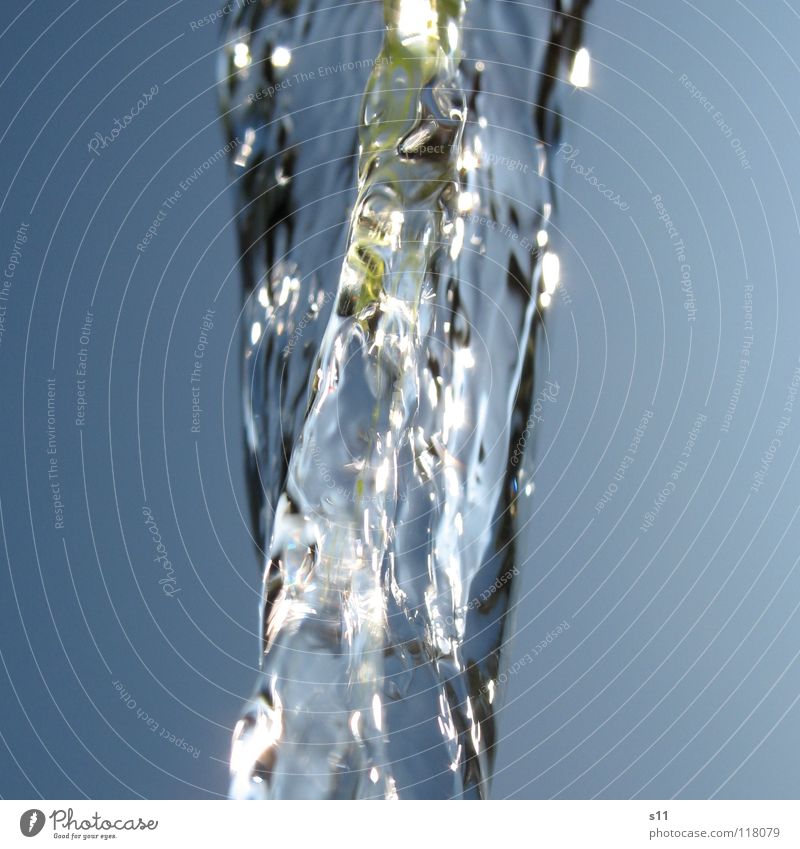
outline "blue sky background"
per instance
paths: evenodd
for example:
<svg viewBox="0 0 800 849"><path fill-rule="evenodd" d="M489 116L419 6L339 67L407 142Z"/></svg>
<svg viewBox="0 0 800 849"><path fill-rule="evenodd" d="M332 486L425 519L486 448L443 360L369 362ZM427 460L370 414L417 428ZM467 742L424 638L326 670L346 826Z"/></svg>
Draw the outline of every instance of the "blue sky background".
<svg viewBox="0 0 800 849"><path fill-rule="evenodd" d="M540 374L561 386L536 435L535 478L514 637L504 660L508 682L494 790L496 797L798 797L799 697L798 453L800 449L798 291L798 77L800 10L796 4L595 1L589 12L585 40L592 56L590 87L573 92L564 131L575 156L559 163L561 199L552 246L560 255L562 286L550 308ZM5 797L224 797L231 727L255 679L258 569L248 525L238 388L240 298L229 179L215 95L217 28L197 25L219 2L90 4L81 0L54 10L41 2L5 4L3 48L0 260L14 262L0 344L1 439L0 684L3 693L0 794ZM202 370L200 433L192 433L190 378L204 315L214 309ZM110 131L154 85L159 90L116 138L94 155L88 142ZM86 349L85 424L77 426L81 350ZM172 566L166 595L164 563L154 561L153 522ZM55 435L48 431L48 390L51 385ZM629 450L643 417L648 421L632 456ZM590 175L627 205L611 203ZM161 212L155 236L137 250ZM64 514L54 509L55 483Z"/></svg>

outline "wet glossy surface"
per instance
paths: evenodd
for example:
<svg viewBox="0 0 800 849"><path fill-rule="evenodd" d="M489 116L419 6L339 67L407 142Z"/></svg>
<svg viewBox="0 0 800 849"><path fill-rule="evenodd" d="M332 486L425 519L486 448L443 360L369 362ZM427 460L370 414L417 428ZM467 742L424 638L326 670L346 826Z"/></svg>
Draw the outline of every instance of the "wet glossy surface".
<svg viewBox="0 0 800 849"><path fill-rule="evenodd" d="M568 13L517 5L403 2L336 7L311 3L244 10L226 33L228 62L221 85L231 136L242 140L234 168L241 170L239 226L245 285L245 409L258 537L264 545L263 671L254 697L236 731L232 754L232 795L253 798L483 797L491 777L500 655L518 559L519 501L533 490L522 457L532 435L533 369L538 324L558 284L558 257L547 250L548 223L555 210L549 149L560 136L560 93L586 83L586 62L577 61L583 3Z"/></svg>

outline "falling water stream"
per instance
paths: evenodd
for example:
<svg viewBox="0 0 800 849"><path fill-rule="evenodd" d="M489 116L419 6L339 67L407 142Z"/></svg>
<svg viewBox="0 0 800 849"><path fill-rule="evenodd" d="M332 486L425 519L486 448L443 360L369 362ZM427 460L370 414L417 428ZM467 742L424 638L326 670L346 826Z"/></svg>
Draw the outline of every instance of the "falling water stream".
<svg viewBox="0 0 800 849"><path fill-rule="evenodd" d="M529 435L537 330L558 281L558 260L548 248L548 225L555 213L553 146L562 138L562 104L571 91L587 0L541 4L488 0L403 0L240 2L227 18L221 75L222 106L234 152L244 304L244 403L255 533L263 558L262 658L260 680L233 737L231 795L238 798L477 798L488 796L494 751L502 651L518 574L531 566L519 542L532 484L518 456Z"/></svg>

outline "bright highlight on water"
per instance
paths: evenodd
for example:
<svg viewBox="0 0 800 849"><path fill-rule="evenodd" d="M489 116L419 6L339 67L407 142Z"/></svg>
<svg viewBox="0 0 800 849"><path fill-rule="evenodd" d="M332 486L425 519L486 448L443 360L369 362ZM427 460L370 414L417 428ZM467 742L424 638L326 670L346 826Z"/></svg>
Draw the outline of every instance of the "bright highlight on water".
<svg viewBox="0 0 800 849"><path fill-rule="evenodd" d="M530 565L516 544L533 487L526 465L509 459L523 454L535 388L534 371L540 312L556 298L561 265L548 233L554 198L551 149L561 136L560 97L589 82L588 54L579 51L584 1L562 11L507 4L465 4L452 0L390 0L344 7L304 2L284 16L276 4L247 6L228 22L222 101L231 136L247 140L235 156L245 301L244 396L256 539L263 555L262 672L253 698L234 732L231 795L240 798L472 798L488 796L496 736L495 713L505 678L502 649L515 576ZM338 71L344 54L356 70ZM376 33L384 30L378 59Z"/></svg>

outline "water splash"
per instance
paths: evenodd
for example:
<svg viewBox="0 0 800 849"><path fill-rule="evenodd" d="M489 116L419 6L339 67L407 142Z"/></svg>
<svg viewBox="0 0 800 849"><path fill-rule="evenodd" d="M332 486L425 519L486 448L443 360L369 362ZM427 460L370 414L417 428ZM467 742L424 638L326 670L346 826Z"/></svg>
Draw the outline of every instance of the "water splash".
<svg viewBox="0 0 800 849"><path fill-rule="evenodd" d="M520 497L530 489L524 468L510 459L523 437L531 405L536 332L543 306L553 294L553 256L543 252L554 204L550 148L562 133L558 104L579 46L584 2L545 8L508 3L471 4L450 0L391 0L336 6L307 2L245 6L232 16L226 37L222 104L233 136L244 140L236 155L240 192L239 231L245 289L245 411L257 536L264 554L262 671L255 695L236 729L232 753L232 795L242 798L486 797L493 758L499 665L512 588L523 559L517 549Z"/></svg>

